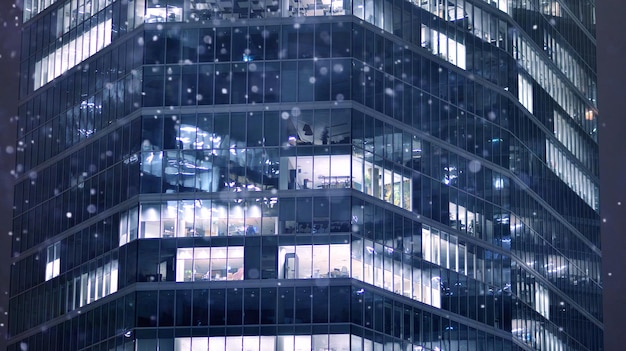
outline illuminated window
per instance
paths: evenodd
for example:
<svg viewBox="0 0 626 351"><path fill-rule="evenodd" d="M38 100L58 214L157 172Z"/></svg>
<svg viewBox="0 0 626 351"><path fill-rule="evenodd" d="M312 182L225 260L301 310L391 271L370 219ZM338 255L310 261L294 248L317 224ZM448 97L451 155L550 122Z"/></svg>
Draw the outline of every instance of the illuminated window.
<svg viewBox="0 0 626 351"><path fill-rule="evenodd" d="M422 41L421 45L433 53L433 54L438 56L462 69L466 69L466 49L465 45L437 31L429 29L428 27L422 25L421 31L422 35Z"/></svg>
<svg viewBox="0 0 626 351"><path fill-rule="evenodd" d="M143 203L139 214L139 238L157 238L214 236L265 235L272 235L278 232L278 223L276 213L277 198L258 198L239 203L230 203L220 201L196 200L167 201L160 203ZM126 233L120 236L120 246L138 237L129 235L125 218L121 217L120 233ZM136 213L132 211L129 215L122 214L122 216L132 216ZM132 217L130 222L135 224L136 217Z"/></svg>
<svg viewBox="0 0 626 351"><path fill-rule="evenodd" d="M534 287L534 301L533 305L534 309L542 315L547 319L549 319L549 312L550 304L549 293L548 289L544 287L539 283L535 282Z"/></svg>
<svg viewBox="0 0 626 351"><path fill-rule="evenodd" d="M60 273L60 241L47 248L47 256L45 277L46 281L58 276Z"/></svg>
<svg viewBox="0 0 626 351"><path fill-rule="evenodd" d="M131 209L127 212L123 212L120 214L119 227L119 246L122 246L133 240L137 239L137 228L138 214L138 210L136 207Z"/></svg>
<svg viewBox="0 0 626 351"><path fill-rule="evenodd" d="M349 244L309 245L281 246L278 249L278 276L283 279L351 278L359 280L413 299L441 309L440 273L438 268L420 269L409 262L400 261L393 248L374 243L369 240L357 240ZM455 259L450 261L457 268L457 253ZM449 250L453 251L457 244L456 240Z"/></svg>
<svg viewBox="0 0 626 351"><path fill-rule="evenodd" d="M174 351L239 351L243 350L250 351L273 351L277 350L288 351L304 351L313 350L328 351L332 350L337 351L346 351L350 350L350 343L351 339L349 334L316 334L312 335L290 335L268 336L223 336L201 337L176 337L174 345ZM146 349L153 348L157 345L148 340L137 339L140 349ZM357 349L361 349L361 339L352 335L353 350ZM378 343L376 349L382 349L382 344ZM364 350L369 350L374 349L370 347Z"/></svg>
<svg viewBox="0 0 626 351"><path fill-rule="evenodd" d="M546 140L546 162L550 169L560 178L582 199L590 206L597 211L599 207L598 200L598 187L581 169L568 158L566 154L562 151L550 140Z"/></svg>
<svg viewBox="0 0 626 351"><path fill-rule="evenodd" d="M113 260L86 272L76 277L72 281L68 282L67 297L69 311L86 305L100 299L117 291L118 285L118 260Z"/></svg>
<svg viewBox="0 0 626 351"><path fill-rule="evenodd" d="M518 98L520 102L529 112L533 113L533 89L531 81L528 78L521 74L518 74L518 94L519 94Z"/></svg>
<svg viewBox="0 0 626 351"><path fill-rule="evenodd" d="M176 281L181 282L191 281L216 280L244 280L244 268L243 264L244 250L242 246L231 246L229 247L215 247L179 248L177 254L176 277Z"/></svg>
<svg viewBox="0 0 626 351"><path fill-rule="evenodd" d="M279 247L279 258L278 267L279 277L287 279L329 278L345 278L350 277L350 244L331 244L329 245L307 245L285 246Z"/></svg>
<svg viewBox="0 0 626 351"><path fill-rule="evenodd" d="M76 38L59 47L55 50L35 63L33 78L34 80L34 89L36 90L64 73L78 64L96 53L106 46L110 44L112 39L112 20L108 19L95 25Z"/></svg>

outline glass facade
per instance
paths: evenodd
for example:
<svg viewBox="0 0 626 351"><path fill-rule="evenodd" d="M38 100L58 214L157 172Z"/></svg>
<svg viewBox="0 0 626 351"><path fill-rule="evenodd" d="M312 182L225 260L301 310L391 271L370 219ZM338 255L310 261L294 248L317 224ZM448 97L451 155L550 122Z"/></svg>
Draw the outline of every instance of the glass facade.
<svg viewBox="0 0 626 351"><path fill-rule="evenodd" d="M550 0L245 0L29 0L25 2L23 34L9 320L9 350L71 350L388 351L602 350L602 288L600 263L594 1Z"/></svg>

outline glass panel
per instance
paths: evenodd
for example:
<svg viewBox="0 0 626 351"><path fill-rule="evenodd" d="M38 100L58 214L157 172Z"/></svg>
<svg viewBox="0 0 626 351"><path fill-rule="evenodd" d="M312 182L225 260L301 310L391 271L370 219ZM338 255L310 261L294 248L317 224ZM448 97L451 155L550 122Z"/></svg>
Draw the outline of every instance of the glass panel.
<svg viewBox="0 0 626 351"><path fill-rule="evenodd" d="M349 272L348 268L350 265L350 246L346 244L335 244L330 246L330 276L336 278L342 278L349 277Z"/></svg>

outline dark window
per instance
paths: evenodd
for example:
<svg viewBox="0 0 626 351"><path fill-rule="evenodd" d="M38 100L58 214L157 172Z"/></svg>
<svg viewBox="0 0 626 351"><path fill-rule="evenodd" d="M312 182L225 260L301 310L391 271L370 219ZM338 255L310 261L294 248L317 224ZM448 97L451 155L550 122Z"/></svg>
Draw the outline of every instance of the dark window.
<svg viewBox="0 0 626 351"><path fill-rule="evenodd" d="M248 53L247 61L253 61L264 60L264 34L266 35L270 33L262 27L249 27L249 44L247 48L248 50L247 55ZM246 58L243 59L246 60Z"/></svg>
<svg viewBox="0 0 626 351"><path fill-rule="evenodd" d="M311 293L312 295L311 288L307 287L299 287L295 289L295 323L311 323ZM327 306L325 301L325 304L322 306Z"/></svg>
<svg viewBox="0 0 626 351"><path fill-rule="evenodd" d="M165 106L176 106L180 105L181 66L167 66L165 74Z"/></svg>
<svg viewBox="0 0 626 351"><path fill-rule="evenodd" d="M215 104L226 104L230 103L230 95L231 69L230 64L215 64ZM241 84L241 82L237 82L237 84ZM242 83L245 84L245 81Z"/></svg>
<svg viewBox="0 0 626 351"><path fill-rule="evenodd" d="M298 38L298 57L304 59L310 59L315 57L314 50L314 24L304 24L300 26Z"/></svg>
<svg viewBox="0 0 626 351"><path fill-rule="evenodd" d="M353 287L352 292L350 297L351 301L351 311L350 315L351 319L350 321L355 324L359 325L363 325L364 299L364 289ZM331 323L333 319L331 310Z"/></svg>
<svg viewBox="0 0 626 351"><path fill-rule="evenodd" d="M315 69L314 65L312 61L300 61L298 67L298 101L313 101L315 97L314 95L315 91ZM293 81L290 84L292 90L293 88ZM283 92L285 91L283 88Z"/></svg>
<svg viewBox="0 0 626 351"><path fill-rule="evenodd" d="M298 66L296 61L284 61L281 68L282 70L280 78L281 78L281 98L282 102L292 102L296 101L297 93L297 87L294 83L298 78Z"/></svg>
<svg viewBox="0 0 626 351"><path fill-rule="evenodd" d="M180 30L174 29L167 32L166 43L167 48L166 53L166 63L179 63L181 60L181 45L180 41L181 35Z"/></svg>
<svg viewBox="0 0 626 351"><path fill-rule="evenodd" d="M330 287L330 323L350 322L350 287Z"/></svg>
<svg viewBox="0 0 626 351"><path fill-rule="evenodd" d="M199 93L197 80L198 78L198 65L188 65L183 67L182 71L181 102L182 105L195 105Z"/></svg>
<svg viewBox="0 0 626 351"><path fill-rule="evenodd" d="M186 63L189 62L194 63L198 62L198 53L200 46L198 35L198 30L194 29L188 29L183 31L182 36L182 61Z"/></svg>
<svg viewBox="0 0 626 351"><path fill-rule="evenodd" d="M231 68L232 86L232 104L243 104L248 102L247 75L248 68L246 63L233 63Z"/></svg>
<svg viewBox="0 0 626 351"><path fill-rule="evenodd" d="M244 294L244 324L259 324L259 310L260 296L258 288L246 288Z"/></svg>
<svg viewBox="0 0 626 351"><path fill-rule="evenodd" d="M293 59L298 58L297 52L298 44L298 33L299 29L295 29L294 26L287 25L282 27L282 48L281 53L282 58L287 59Z"/></svg>
<svg viewBox="0 0 626 351"><path fill-rule="evenodd" d="M174 326L174 308L175 304L174 302L175 294L173 290L168 290L164 291L159 291L159 326Z"/></svg>
<svg viewBox="0 0 626 351"><path fill-rule="evenodd" d="M232 36L232 61L249 61L251 57L250 56L250 51L248 48L248 27L237 27L233 29Z"/></svg>
<svg viewBox="0 0 626 351"><path fill-rule="evenodd" d="M243 289L232 288L234 289L227 289L227 302L225 306L227 310L227 325L242 325L242 316L243 312L242 299L243 295L242 293Z"/></svg>
<svg viewBox="0 0 626 351"><path fill-rule="evenodd" d="M206 64L202 65L199 65L198 70L197 95L198 105L212 105L214 100L214 66L211 64Z"/></svg>
<svg viewBox="0 0 626 351"><path fill-rule="evenodd" d="M192 326L206 326L208 321L208 316L209 312L208 308L210 303L211 311L212 314L213 310L213 301L208 299L209 293L206 289L200 290L193 290L193 321ZM183 309L184 308L182 317L186 318L188 312L186 306L188 296L184 296L177 301L184 303ZM223 311L223 307L223 301L221 301L221 307ZM213 320L211 320L211 324L213 324ZM187 322L185 319L183 323ZM222 322L223 325L223 319Z"/></svg>
<svg viewBox="0 0 626 351"><path fill-rule="evenodd" d="M211 291L209 303L210 311L210 325L224 325L226 321L225 309L226 305L225 291L222 289L215 289Z"/></svg>
<svg viewBox="0 0 626 351"><path fill-rule="evenodd" d="M280 49L280 36L281 32L279 26L266 26L263 33L265 36L265 60L274 60L280 57L279 53Z"/></svg>
<svg viewBox="0 0 626 351"><path fill-rule="evenodd" d="M332 23L332 34L330 38L332 46L332 57L343 57L350 56L350 49L352 45L350 45L352 39L351 36L351 32L352 26L345 22L341 22L337 23Z"/></svg>
<svg viewBox="0 0 626 351"><path fill-rule="evenodd" d="M160 277L157 275L159 252L159 241L155 240L142 240L138 242L138 260L137 258L138 266L137 270L138 272L138 281L151 282L159 281Z"/></svg>
<svg viewBox="0 0 626 351"><path fill-rule="evenodd" d="M261 288L261 324L272 324L277 323L276 317L277 307L276 301L277 297L277 288Z"/></svg>
<svg viewBox="0 0 626 351"><path fill-rule="evenodd" d="M137 297L136 301L137 307L137 317L136 322L138 327L156 327L157 323L157 291L143 291L137 293Z"/></svg>
<svg viewBox="0 0 626 351"><path fill-rule="evenodd" d="M216 60L221 62L225 62L230 61L231 43L231 28L219 28L216 32Z"/></svg>
<svg viewBox="0 0 626 351"><path fill-rule="evenodd" d="M281 94L280 80L281 76L280 67L280 63L276 62L270 62L264 64L264 74L263 81L264 85L258 85L256 88L263 92L263 98L266 103L273 102L279 102ZM251 80L252 84L253 83L257 82L251 79Z"/></svg>
<svg viewBox="0 0 626 351"><path fill-rule="evenodd" d="M264 115L264 146L279 146L279 116L277 112L266 112Z"/></svg>
<svg viewBox="0 0 626 351"><path fill-rule="evenodd" d="M187 290L180 290L176 292L176 311L175 326L191 326L192 310L191 291ZM203 299L202 296L198 296L199 301L200 300L204 299L205 303L205 309L208 304L208 298L205 294ZM201 314L201 310L197 313Z"/></svg>
<svg viewBox="0 0 626 351"><path fill-rule="evenodd" d="M295 288L279 288L278 293L276 309L277 315L277 323L282 323L289 324L294 323L294 296Z"/></svg>
<svg viewBox="0 0 626 351"><path fill-rule="evenodd" d="M212 28L203 28L199 30L198 47L198 62L214 62L215 58L215 30Z"/></svg>
<svg viewBox="0 0 626 351"><path fill-rule="evenodd" d="M263 89L264 77L264 64L261 62L257 62L255 63L249 63L247 66L248 81L246 95L247 93L247 102L252 103L259 103L263 102L264 88Z"/></svg>
<svg viewBox="0 0 626 351"><path fill-rule="evenodd" d="M330 95L331 67L330 60L317 60L314 66L315 72L312 77L314 80L313 85L315 88L315 101L327 101L330 99Z"/></svg>
<svg viewBox="0 0 626 351"><path fill-rule="evenodd" d="M330 306L330 302L328 299L328 286L323 288L313 288L313 297L312 301L315 308L313 308L313 323L328 323L328 309Z"/></svg>
<svg viewBox="0 0 626 351"><path fill-rule="evenodd" d="M145 54L144 61L145 64L161 64L165 63L165 39L162 31L146 31L144 37ZM115 62L111 62L112 67L117 67ZM113 57L117 59L116 55Z"/></svg>
<svg viewBox="0 0 626 351"><path fill-rule="evenodd" d="M322 23L320 24L316 24L315 33L315 58L326 58L330 57L331 31L330 24L326 23ZM343 44L344 46L348 46L349 41L345 41Z"/></svg>
<svg viewBox="0 0 626 351"><path fill-rule="evenodd" d="M163 103L164 79L164 72L163 67L157 66L150 67L145 67L143 74L143 106L149 107L150 106L161 106Z"/></svg>

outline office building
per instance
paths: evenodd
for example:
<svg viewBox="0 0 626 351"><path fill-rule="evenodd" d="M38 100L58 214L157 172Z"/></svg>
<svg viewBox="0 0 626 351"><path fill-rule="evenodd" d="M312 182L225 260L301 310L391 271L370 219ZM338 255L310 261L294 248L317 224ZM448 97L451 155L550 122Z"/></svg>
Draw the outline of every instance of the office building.
<svg viewBox="0 0 626 351"><path fill-rule="evenodd" d="M321 351L602 350L602 319L598 198L598 166L594 2L565 0L25 0L24 15L11 289L9 351L31 350Z"/></svg>

